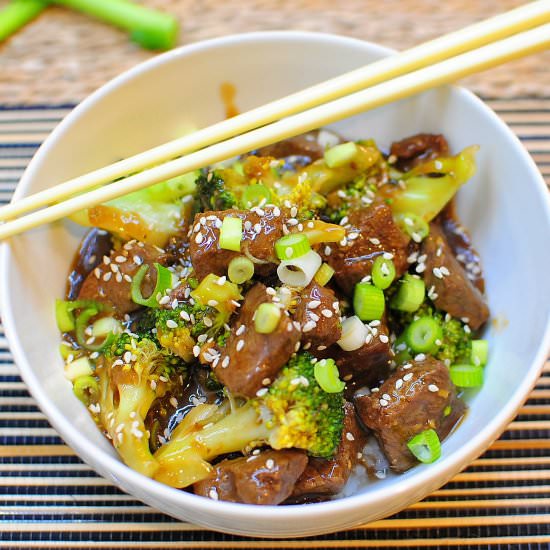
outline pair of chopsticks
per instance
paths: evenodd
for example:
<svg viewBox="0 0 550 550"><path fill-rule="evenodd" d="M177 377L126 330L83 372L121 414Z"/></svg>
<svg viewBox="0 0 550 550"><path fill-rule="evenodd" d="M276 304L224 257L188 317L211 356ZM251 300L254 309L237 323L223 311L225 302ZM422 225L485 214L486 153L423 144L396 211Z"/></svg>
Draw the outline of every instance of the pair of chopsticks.
<svg viewBox="0 0 550 550"><path fill-rule="evenodd" d="M540 0L457 31L268 104L87 174L70 180L0 208L0 222L4 222L37 208L44 208L0 226L0 240L171 178L360 113L495 66L550 47L550 0ZM145 170L107 186L89 190L139 170Z"/></svg>

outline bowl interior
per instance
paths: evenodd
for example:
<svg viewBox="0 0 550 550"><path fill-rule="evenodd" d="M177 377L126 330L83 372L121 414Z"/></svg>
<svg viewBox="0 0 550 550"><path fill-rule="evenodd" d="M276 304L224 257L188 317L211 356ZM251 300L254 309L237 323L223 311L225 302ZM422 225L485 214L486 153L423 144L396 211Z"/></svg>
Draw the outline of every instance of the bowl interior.
<svg viewBox="0 0 550 550"><path fill-rule="evenodd" d="M493 323L486 332L492 346L484 387L470 398L470 410L464 422L443 444L443 457L437 464L417 467L406 474L362 486L356 496L336 502L272 510L213 502L167 488L126 469L73 394L63 375L53 311L54 299L63 296L66 276L83 230L67 221L35 230L5 244L2 284L3 315L12 348L27 384L56 428L87 462L127 491L167 513L220 530L251 535L280 536L312 535L388 515L442 484L494 439L531 388L544 355L548 313L536 296L548 296L550 255L544 253L550 228L547 199L540 176L516 139L489 109L464 90L446 87L340 122L333 127L348 138L374 137L383 148L393 140L422 131L446 134L454 152L473 143L479 144L478 173L459 194L459 213L483 259ZM217 40L168 53L123 75L86 100L48 139L29 167L17 191L18 198L173 138L193 127L203 127L224 117L219 91L221 82L232 82L237 88L236 104L243 111L377 59L387 53L379 47L349 39L304 33L264 33Z"/></svg>

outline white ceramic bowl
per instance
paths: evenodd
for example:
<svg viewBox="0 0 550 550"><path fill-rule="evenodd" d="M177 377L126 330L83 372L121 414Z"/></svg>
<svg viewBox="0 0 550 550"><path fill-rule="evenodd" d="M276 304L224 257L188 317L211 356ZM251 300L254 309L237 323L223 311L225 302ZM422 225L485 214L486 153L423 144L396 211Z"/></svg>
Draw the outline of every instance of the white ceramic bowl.
<svg viewBox="0 0 550 550"><path fill-rule="evenodd" d="M369 484L352 497L324 503L289 507L264 507L217 502L170 488L144 477L125 466L72 393L63 373L53 312L54 299L62 296L70 263L84 230L68 223L58 223L29 232L2 246L1 297L5 329L16 361L29 388L54 427L83 460L120 488L167 514L217 530L253 536L305 536L347 528L392 514L441 486L489 446L515 414L535 382L549 346L550 335L548 315L550 256L547 252L550 232L550 210L545 185L533 162L514 135L485 104L464 89L444 87L337 124L335 128L348 138L374 137L381 146L388 146L391 141L420 131L445 133L455 151L473 143L480 144L478 175L459 193L459 213L470 230L484 263L490 307L499 327L487 330L491 351L484 388L470 399L470 411L458 429L444 442L442 458L435 464L418 466L405 474ZM32 160L16 191L16 199L178 136L187 126L203 126L221 119L224 113L219 96L219 84L227 80L237 85L237 104L242 111L388 55L388 51L372 44L335 36L294 32L268 32L223 38L184 47L153 59L121 75L88 98L57 127Z"/></svg>

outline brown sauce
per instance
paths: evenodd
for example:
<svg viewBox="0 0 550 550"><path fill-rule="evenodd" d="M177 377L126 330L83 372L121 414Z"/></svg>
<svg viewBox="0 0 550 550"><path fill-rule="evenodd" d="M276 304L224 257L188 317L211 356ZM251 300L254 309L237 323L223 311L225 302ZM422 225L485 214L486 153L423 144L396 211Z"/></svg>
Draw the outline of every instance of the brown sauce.
<svg viewBox="0 0 550 550"><path fill-rule="evenodd" d="M236 89L234 85L228 82L223 82L220 86L220 94L225 110L225 118L231 118L239 114L240 112L235 103Z"/></svg>
<svg viewBox="0 0 550 550"><path fill-rule="evenodd" d="M71 265L71 269L68 277L66 289L66 297L69 301L77 299L82 285L89 273L101 262L104 255L108 256L112 247L111 234L93 227L84 237L74 258Z"/></svg>

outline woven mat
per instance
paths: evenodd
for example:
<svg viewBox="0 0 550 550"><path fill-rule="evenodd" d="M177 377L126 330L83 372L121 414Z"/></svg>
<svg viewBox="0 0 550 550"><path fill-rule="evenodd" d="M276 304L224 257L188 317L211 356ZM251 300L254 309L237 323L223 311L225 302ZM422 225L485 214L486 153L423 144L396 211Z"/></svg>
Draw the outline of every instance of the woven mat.
<svg viewBox="0 0 550 550"><path fill-rule="evenodd" d="M415 549L456 547L465 549L518 547L541 550L550 548L550 360L545 366L543 375L519 415L485 454L440 490L391 518L335 534L301 540L270 541L222 535L174 520L124 494L80 461L52 429L21 381L0 327L0 548L18 549L23 548L191 548L195 549L262 548L404 548ZM40 143L69 109L65 108L0 109L0 204L8 201L26 165ZM533 156L550 186L550 98L488 101L514 129Z"/></svg>
<svg viewBox="0 0 550 550"><path fill-rule="evenodd" d="M181 24L180 45L208 38L240 32L292 29L335 33L368 40L399 49L405 48L522 4L527 0L351 0L342 1L322 0L141 0L148 6L165 10L177 16ZM0 47L0 104L58 104L77 103L101 85L121 72L154 55L130 43L124 33L66 9L51 7L34 22ZM549 96L550 92L550 51L520 60L464 80L464 84L479 94L492 97ZM9 0L0 0L1 9Z"/></svg>

